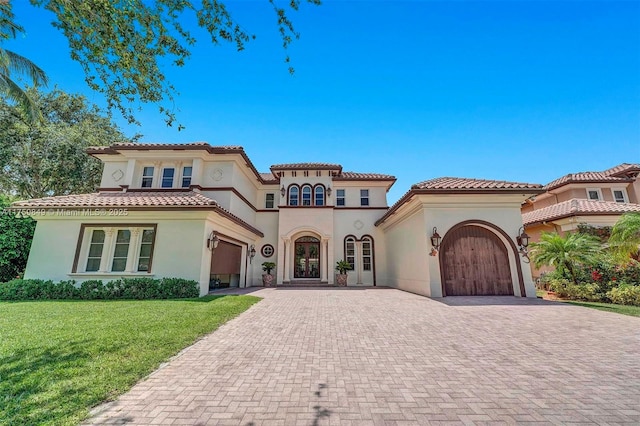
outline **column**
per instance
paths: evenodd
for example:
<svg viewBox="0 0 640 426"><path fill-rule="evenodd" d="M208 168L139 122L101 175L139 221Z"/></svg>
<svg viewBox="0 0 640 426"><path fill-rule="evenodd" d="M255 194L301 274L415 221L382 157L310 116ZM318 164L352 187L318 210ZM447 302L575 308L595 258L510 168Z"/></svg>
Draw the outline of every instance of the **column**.
<svg viewBox="0 0 640 426"><path fill-rule="evenodd" d="M112 257L114 240L114 228L104 228L105 234L105 239L104 243L99 271L99 273L104 273L110 271L110 262Z"/></svg>
<svg viewBox="0 0 640 426"><path fill-rule="evenodd" d="M130 189L134 186L133 179L135 171L135 167L136 161L135 159L129 159L128 161L125 175L123 185L127 185ZM139 187L141 183L141 182L136 186Z"/></svg>
<svg viewBox="0 0 640 426"><path fill-rule="evenodd" d="M127 259L127 263L124 271L133 272L137 272L137 262L139 254L140 240L140 228L131 228L131 236L129 244L129 249Z"/></svg>
<svg viewBox="0 0 640 426"><path fill-rule="evenodd" d="M321 282L326 284L327 280L327 271L329 266L328 259L328 238L321 238L321 263L320 267L321 275Z"/></svg>
<svg viewBox="0 0 640 426"><path fill-rule="evenodd" d="M282 258L282 265L284 273L283 283L290 283L290 266L288 261L287 263L287 259L290 258L290 252L291 240L287 238L288 239L284 239L284 252Z"/></svg>

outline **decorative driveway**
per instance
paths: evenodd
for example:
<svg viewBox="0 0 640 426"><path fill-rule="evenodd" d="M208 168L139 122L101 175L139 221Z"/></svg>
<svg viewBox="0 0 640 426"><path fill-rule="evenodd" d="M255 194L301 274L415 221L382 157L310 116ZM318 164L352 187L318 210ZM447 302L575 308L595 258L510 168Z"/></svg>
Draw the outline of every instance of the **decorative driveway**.
<svg viewBox="0 0 640 426"><path fill-rule="evenodd" d="M90 424L354 425L422 425L434 423L543 423L640 424L640 319L555 302L507 297L456 297L432 299L392 289L330 289L281 288L261 289L252 293L265 299L180 354L118 400L99 409Z"/></svg>

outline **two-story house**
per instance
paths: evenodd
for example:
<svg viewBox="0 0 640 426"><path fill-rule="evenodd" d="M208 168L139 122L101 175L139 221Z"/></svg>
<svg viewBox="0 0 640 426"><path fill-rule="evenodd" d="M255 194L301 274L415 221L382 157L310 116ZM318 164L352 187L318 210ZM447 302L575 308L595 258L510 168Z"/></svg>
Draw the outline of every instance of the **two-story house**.
<svg viewBox="0 0 640 426"><path fill-rule="evenodd" d="M597 227L613 226L622 214L629 212L640 212L640 164L624 163L603 171L571 173L561 177L544 186L545 192L534 196L527 200L522 204L523 224L532 241L539 241L541 232L557 232L561 234L576 230L579 224L585 224ZM534 275L538 275L538 271L534 269Z"/></svg>
<svg viewBox="0 0 640 426"><path fill-rule="evenodd" d="M304 283L333 285L336 261L345 260L353 266L347 278L350 286L391 286L434 297L461 294L506 294L535 297L532 279L516 244L522 221L519 208L524 200L543 191L540 185L474 179L438 178L416 184L390 209L386 194L397 179L387 174L346 172L339 164L304 163L272 165L268 174L257 170L242 147L218 147L203 143L186 144L118 144L90 149L88 153L104 162L101 185L96 193L43 198L15 203L12 207L38 220L25 277L61 280L113 279L119 277L181 277L199 281L202 296L217 286L245 287L261 285L262 262L274 262L277 285Z"/></svg>

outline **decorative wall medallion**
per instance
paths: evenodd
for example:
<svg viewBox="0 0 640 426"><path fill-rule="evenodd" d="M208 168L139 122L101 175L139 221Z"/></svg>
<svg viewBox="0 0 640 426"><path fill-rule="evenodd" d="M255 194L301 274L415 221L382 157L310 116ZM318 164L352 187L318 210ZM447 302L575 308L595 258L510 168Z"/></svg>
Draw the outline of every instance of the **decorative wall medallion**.
<svg viewBox="0 0 640 426"><path fill-rule="evenodd" d="M211 170L211 176L214 181L220 181L223 177L224 174L222 170L218 168Z"/></svg>
<svg viewBox="0 0 640 426"><path fill-rule="evenodd" d="M115 182L119 182L124 176L124 172L121 170L119 169L114 172L111 175Z"/></svg>
<svg viewBox="0 0 640 426"><path fill-rule="evenodd" d="M364 227L364 223L362 221L358 220L356 220L353 225L356 229L360 230Z"/></svg>

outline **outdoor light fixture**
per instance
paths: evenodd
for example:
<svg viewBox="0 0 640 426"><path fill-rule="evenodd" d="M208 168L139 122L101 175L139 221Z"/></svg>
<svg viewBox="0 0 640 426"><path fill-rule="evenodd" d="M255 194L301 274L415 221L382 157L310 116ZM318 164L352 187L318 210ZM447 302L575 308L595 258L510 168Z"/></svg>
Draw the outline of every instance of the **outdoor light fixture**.
<svg viewBox="0 0 640 426"><path fill-rule="evenodd" d="M530 261L527 248L529 244L529 240L530 238L528 234L524 231L524 227L520 227L520 228L516 237L516 241L519 247L519 254L524 258L525 263L529 263Z"/></svg>
<svg viewBox="0 0 640 426"><path fill-rule="evenodd" d="M284 197L286 193L286 188L285 190L284 186L282 186L280 192L282 197Z"/></svg>
<svg viewBox="0 0 640 426"><path fill-rule="evenodd" d="M529 235L525 232L523 227L520 227L519 232L518 230L519 235L517 235L516 240L518 245L522 248L527 248L529 244L529 239L530 239Z"/></svg>
<svg viewBox="0 0 640 426"><path fill-rule="evenodd" d="M207 248L212 251L216 249L217 248L219 243L219 239L216 234L213 230L210 234L209 238L207 240Z"/></svg>
<svg viewBox="0 0 640 426"><path fill-rule="evenodd" d="M441 237L437 232L437 228L433 227L431 239L431 243L435 250L439 250L440 245L441 241Z"/></svg>
<svg viewBox="0 0 640 426"><path fill-rule="evenodd" d="M326 191L327 195L327 196L331 196L332 189L330 188L332 187L328 187Z"/></svg>
<svg viewBox="0 0 640 426"><path fill-rule="evenodd" d="M255 257L256 253L255 245L252 244L249 248L247 254L250 259L250 263L252 263L253 258Z"/></svg>

